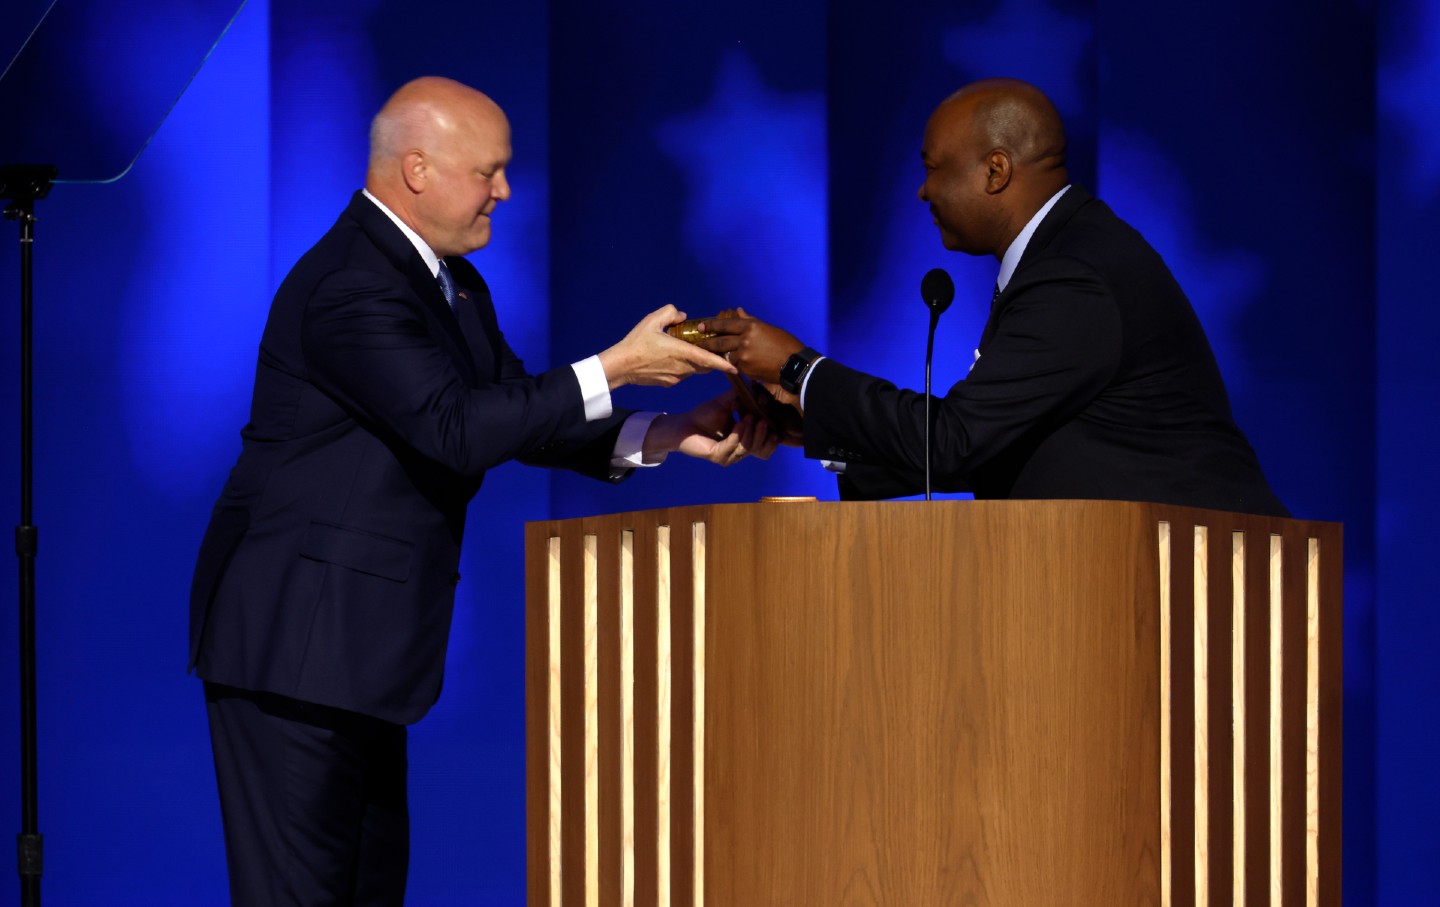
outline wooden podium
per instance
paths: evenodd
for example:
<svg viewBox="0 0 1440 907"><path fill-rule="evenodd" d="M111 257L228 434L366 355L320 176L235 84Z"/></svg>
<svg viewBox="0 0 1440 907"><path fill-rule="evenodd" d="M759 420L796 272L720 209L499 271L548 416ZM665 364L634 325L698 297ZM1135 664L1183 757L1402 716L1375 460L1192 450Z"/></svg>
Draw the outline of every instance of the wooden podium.
<svg viewBox="0 0 1440 907"><path fill-rule="evenodd" d="M683 907L1041 905L1339 905L1341 860L1341 526L1118 501L948 501L701 506L527 524L527 885L531 907L637 904Z"/></svg>

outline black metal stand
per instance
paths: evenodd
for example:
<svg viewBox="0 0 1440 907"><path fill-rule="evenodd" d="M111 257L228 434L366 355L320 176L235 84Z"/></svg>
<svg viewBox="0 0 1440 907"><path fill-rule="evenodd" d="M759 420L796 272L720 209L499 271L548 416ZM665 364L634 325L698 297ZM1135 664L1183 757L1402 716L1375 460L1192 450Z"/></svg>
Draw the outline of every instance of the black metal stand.
<svg viewBox="0 0 1440 907"><path fill-rule="evenodd" d="M924 389L925 401L925 431L924 435L925 453L925 464L924 481L926 501L932 501L932 488L931 471L932 467L933 423L931 405L933 345L940 315L940 312L932 308L930 312L930 320L925 361Z"/></svg>
<svg viewBox="0 0 1440 907"><path fill-rule="evenodd" d="M932 366L934 340L940 317L953 301L954 293L953 281L948 272L936 267L925 274L921 283L921 295L930 312L930 318L925 363L924 389L925 403L925 430L924 434L925 456L924 484L926 501L932 501L932 484L931 479L933 423L931 409L932 396L931 392Z"/></svg>
<svg viewBox="0 0 1440 907"><path fill-rule="evenodd" d="M38 784L36 730L35 588L35 561L38 548L38 529L32 524L33 450L32 400L33 262L34 202L47 196L57 170L51 166L26 166L0 167L0 198L11 201L4 209L4 216L19 223L21 263L20 284L21 350L21 469L20 522L16 530L16 549L19 560L19 637L21 740L22 828L16 839L22 907L40 907L40 880L43 868L43 837L38 830Z"/></svg>

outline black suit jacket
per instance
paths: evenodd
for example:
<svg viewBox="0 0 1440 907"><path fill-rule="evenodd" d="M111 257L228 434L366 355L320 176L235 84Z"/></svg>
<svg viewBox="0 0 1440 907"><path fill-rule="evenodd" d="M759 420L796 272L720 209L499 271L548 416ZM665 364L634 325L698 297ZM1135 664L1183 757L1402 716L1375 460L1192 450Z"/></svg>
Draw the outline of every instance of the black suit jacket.
<svg viewBox="0 0 1440 907"><path fill-rule="evenodd" d="M440 694L466 507L488 468L511 459L575 468L601 478L616 478L609 462L624 413L587 424L577 378L568 366L531 377L505 342L485 283L465 258L446 259L463 295L453 313L418 251L380 209L358 192L336 224L295 266L276 293L261 343L250 420L242 431L242 450L215 508L200 551L191 594L190 662L204 679L240 688L272 692L406 724L419 720Z"/></svg>
<svg viewBox="0 0 1440 907"><path fill-rule="evenodd" d="M1054 498L1139 500L1262 514L1287 515L1267 484L1251 446L1235 424L1216 361L1194 310L1161 258L1138 233L1080 187L1072 185L1040 223L1006 289L993 304L972 371L936 405L932 480L942 490L972 490L977 498ZM924 490L924 397L826 359L815 366L806 390L805 445L806 455L849 462L840 491L845 498L892 497Z"/></svg>

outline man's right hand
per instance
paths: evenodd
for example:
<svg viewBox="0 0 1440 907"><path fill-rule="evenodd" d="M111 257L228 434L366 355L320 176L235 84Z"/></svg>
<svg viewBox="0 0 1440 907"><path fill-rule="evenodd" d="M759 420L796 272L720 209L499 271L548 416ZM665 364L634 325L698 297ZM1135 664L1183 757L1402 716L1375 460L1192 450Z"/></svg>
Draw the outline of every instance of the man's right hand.
<svg viewBox="0 0 1440 907"><path fill-rule="evenodd" d="M748 315L743 308L738 308L733 314L726 312L718 316L707 318L697 327L703 332L710 332L716 335L700 341L698 345L722 355L744 374L768 385L778 385L780 371L791 355L803 349L805 345L788 332Z"/></svg>
<svg viewBox="0 0 1440 907"><path fill-rule="evenodd" d="M692 344L672 337L664 332L666 327L685 320L686 316L672 305L666 305L645 317L618 343L598 355L611 390L627 384L635 384L668 387L691 375L713 370L734 374L737 369L723 358Z"/></svg>

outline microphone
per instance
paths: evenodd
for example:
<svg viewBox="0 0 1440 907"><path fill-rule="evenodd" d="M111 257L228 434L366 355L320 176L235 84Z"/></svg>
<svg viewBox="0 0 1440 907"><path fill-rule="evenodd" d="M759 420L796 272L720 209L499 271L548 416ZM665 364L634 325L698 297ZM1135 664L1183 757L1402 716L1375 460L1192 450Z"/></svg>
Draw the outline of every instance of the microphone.
<svg viewBox="0 0 1440 907"><path fill-rule="evenodd" d="M921 286L921 296L932 312L932 316L938 320L938 316L948 309L954 297L955 289L953 281L948 273L944 269L936 268L927 272L922 279Z"/></svg>
<svg viewBox="0 0 1440 907"><path fill-rule="evenodd" d="M931 386L931 375L934 339L940 315L947 309L953 300L955 289L952 278L944 269L934 268L927 272L922 279L920 289L922 298L930 311L930 320L925 363L925 430L924 434L925 454L925 498L928 502L932 499L931 478L932 445Z"/></svg>

